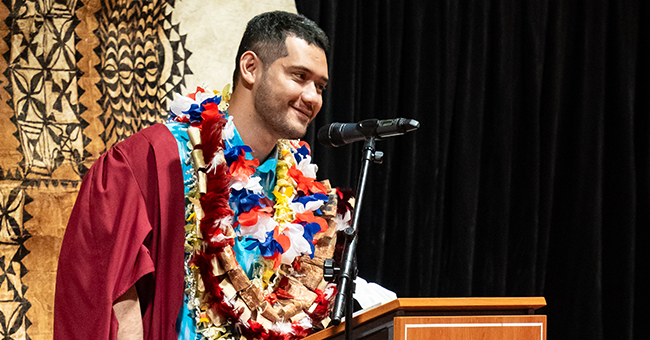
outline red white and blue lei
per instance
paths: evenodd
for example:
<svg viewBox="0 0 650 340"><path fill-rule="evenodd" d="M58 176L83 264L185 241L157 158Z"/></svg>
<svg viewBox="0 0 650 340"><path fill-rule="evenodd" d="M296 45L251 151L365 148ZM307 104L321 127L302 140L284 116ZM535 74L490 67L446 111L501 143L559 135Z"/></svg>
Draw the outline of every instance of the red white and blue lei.
<svg viewBox="0 0 650 340"><path fill-rule="evenodd" d="M270 327L244 318L237 302L222 291L219 275L215 275L213 266L215 257L224 247L232 246L240 263L254 285L259 289L266 300L272 303L282 291L277 284L284 274L280 269L281 264L295 266L303 255L314 256L315 235L328 229L328 222L320 216L319 209L328 201L327 188L316 180L317 165L311 163L310 146L304 142L280 140L276 148L277 165L271 175L275 174L275 184L272 191L261 183L269 182L264 172L258 171L259 161L251 156L251 148L240 142L232 118L227 115L228 88L224 88L223 94L198 88L196 92L184 97L177 94L170 106L170 121L182 123L201 130L200 145L188 145L188 149L200 149L204 158L198 160L202 165L193 164L207 175L206 192L201 194L199 171L192 170L186 193L186 291L187 308L194 321L197 338L214 339L228 339L242 335L248 338L271 339L298 339L309 334L313 325L327 317L329 305L336 291L334 285L328 285L326 289L314 291L318 296L310 313L299 320L276 322ZM349 221L349 210L345 219L338 214L339 228L344 228ZM227 231L234 230L234 235Z"/></svg>

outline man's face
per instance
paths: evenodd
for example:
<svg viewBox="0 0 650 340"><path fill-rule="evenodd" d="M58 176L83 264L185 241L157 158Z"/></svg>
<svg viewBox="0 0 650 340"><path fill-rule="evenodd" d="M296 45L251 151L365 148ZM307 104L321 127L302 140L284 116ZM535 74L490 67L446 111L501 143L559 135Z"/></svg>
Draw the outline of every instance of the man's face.
<svg viewBox="0 0 650 340"><path fill-rule="evenodd" d="M257 113L271 134L276 138L295 139L303 137L309 124L316 116L322 105L322 93L328 81L328 69L324 51L315 45L310 45L305 41L296 37L287 37L286 42L288 56L276 59L263 73L261 81L253 88L254 94L254 106Z"/></svg>

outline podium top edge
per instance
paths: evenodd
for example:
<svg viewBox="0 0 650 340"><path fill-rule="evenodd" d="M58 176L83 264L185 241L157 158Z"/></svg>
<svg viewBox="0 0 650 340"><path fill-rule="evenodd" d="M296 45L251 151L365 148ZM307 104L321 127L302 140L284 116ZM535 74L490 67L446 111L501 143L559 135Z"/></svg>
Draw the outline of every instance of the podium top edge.
<svg viewBox="0 0 650 340"><path fill-rule="evenodd" d="M463 297L459 298L399 298L378 307L386 307L389 309L439 309L458 308L462 309L466 308L471 309L538 309L546 306L546 301L544 297Z"/></svg>

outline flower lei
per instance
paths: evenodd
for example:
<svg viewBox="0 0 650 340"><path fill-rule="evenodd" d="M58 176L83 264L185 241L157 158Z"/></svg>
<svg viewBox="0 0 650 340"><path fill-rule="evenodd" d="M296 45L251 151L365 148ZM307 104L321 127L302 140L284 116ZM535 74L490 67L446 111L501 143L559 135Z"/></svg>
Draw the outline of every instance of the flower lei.
<svg viewBox="0 0 650 340"><path fill-rule="evenodd" d="M324 325L337 287L322 280L322 259L332 256L335 247L337 230L344 229L349 222L350 204L341 200L337 207L337 196L343 198L342 194L315 180L317 168L311 161L309 145L304 142L281 140L277 145L276 185L273 191L274 200L266 196L255 170L259 164L258 159L246 159L246 152L252 152L249 146L232 146L230 142L234 135L233 119L220 111L227 107L229 90L228 85L221 94L198 88L196 92L184 97L177 94L170 107L170 120L190 124L188 132L192 148L193 182L186 197L186 294L189 298L188 307L196 320L197 332L207 339L226 339L244 337L250 339L298 339L310 334L314 327ZM235 238L248 240L247 251L258 249L262 256L256 260L254 278L250 281L236 260L233 251Z"/></svg>

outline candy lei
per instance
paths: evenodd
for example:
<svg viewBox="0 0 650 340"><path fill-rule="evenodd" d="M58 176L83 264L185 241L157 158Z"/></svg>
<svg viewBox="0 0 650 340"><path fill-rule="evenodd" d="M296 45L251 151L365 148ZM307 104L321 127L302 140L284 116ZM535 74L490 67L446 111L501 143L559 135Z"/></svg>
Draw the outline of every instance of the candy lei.
<svg viewBox="0 0 650 340"><path fill-rule="evenodd" d="M277 145L276 185L271 198L266 196L255 171L258 164L257 159L246 159L246 152L252 151L246 146L233 146L230 141L235 133L232 118L219 112L219 105L226 106L228 89L224 89L222 97L199 88L197 92L186 97L177 96L171 105L171 120L190 123L188 133L192 147L191 157L194 170L194 180L186 197L186 294L189 298L188 307L196 319L197 333L208 339L227 339L243 337L250 339L298 339L310 334L314 326L322 326L336 291L335 285L322 281L322 260L331 256L334 250L336 229L343 219L336 212L336 191L315 180L317 167L312 164L308 145L303 142L280 140ZM254 265L254 276L251 281L236 260L233 251L236 238L248 240L247 250L252 251L257 248L261 254Z"/></svg>

